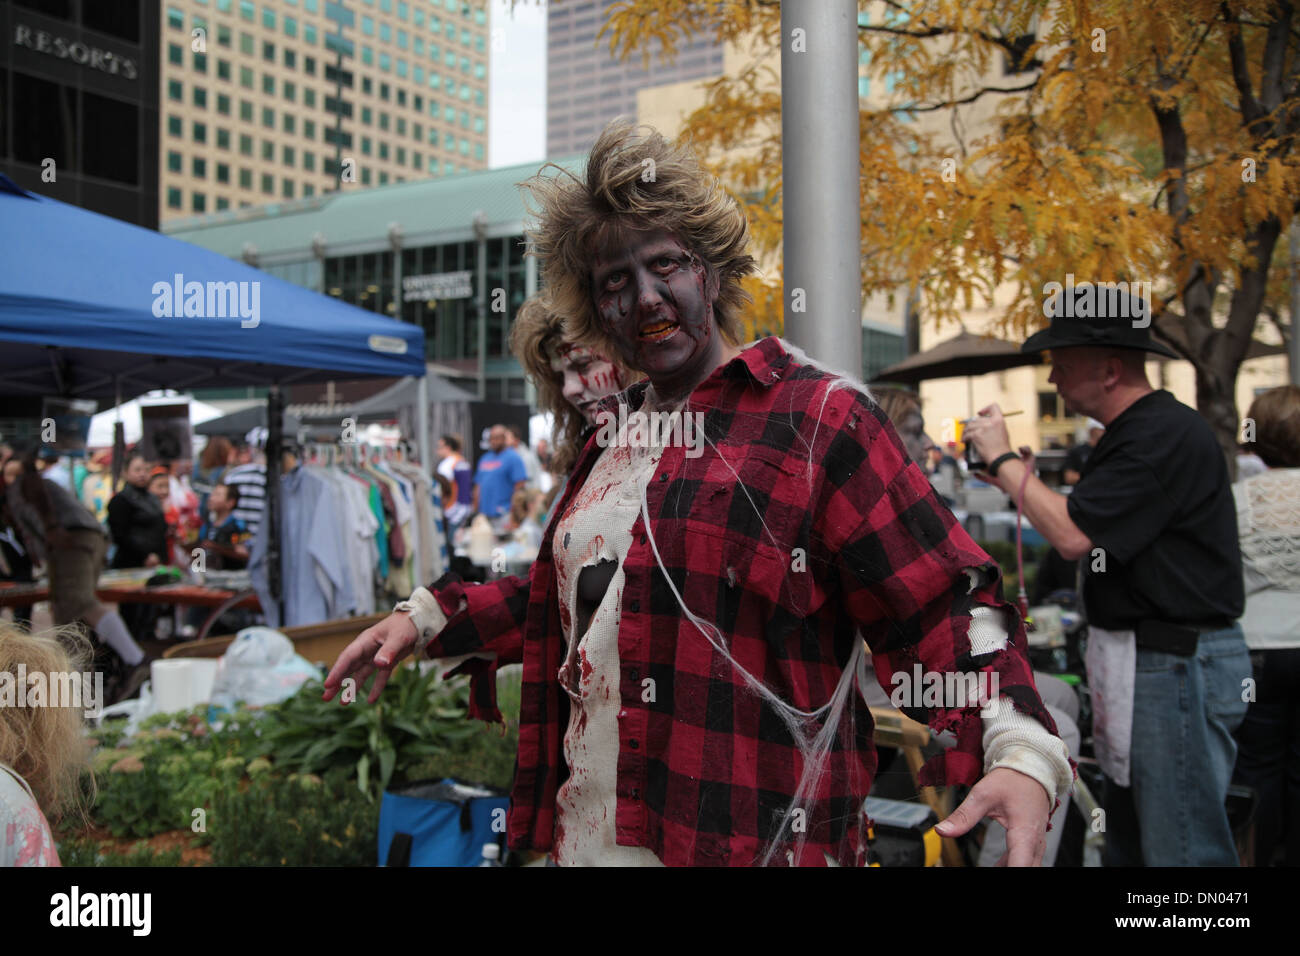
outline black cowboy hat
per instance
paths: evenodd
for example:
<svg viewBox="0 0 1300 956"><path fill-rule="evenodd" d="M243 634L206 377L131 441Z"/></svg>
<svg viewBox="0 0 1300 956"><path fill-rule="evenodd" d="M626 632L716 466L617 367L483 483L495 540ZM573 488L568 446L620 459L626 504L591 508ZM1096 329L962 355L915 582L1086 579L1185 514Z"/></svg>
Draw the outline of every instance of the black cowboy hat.
<svg viewBox="0 0 1300 956"><path fill-rule="evenodd" d="M1072 274L1063 287L1060 283L1048 283L1044 288L1045 302L1042 310L1050 319L1049 327L1033 334L1021 346L1022 354L1076 346L1131 349L1152 352L1174 358L1180 357L1169 348L1153 339L1150 330L1150 303L1129 293L1124 284L1075 283Z"/></svg>

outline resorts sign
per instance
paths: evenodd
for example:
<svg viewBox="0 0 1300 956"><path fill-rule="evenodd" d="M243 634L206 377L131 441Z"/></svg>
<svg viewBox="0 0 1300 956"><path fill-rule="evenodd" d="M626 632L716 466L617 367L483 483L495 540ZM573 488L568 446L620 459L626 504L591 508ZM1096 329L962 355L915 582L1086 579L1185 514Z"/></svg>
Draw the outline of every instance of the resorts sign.
<svg viewBox="0 0 1300 956"><path fill-rule="evenodd" d="M135 80L138 75L136 61L79 40L74 40L23 24L15 24L14 44L57 58L70 60L81 65L130 80Z"/></svg>

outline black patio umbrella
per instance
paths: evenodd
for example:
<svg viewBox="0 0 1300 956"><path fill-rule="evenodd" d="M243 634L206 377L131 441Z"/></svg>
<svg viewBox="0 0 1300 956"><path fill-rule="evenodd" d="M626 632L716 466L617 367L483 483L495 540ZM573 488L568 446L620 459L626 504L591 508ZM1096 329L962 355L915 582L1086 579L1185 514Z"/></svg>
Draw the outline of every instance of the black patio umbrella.
<svg viewBox="0 0 1300 956"><path fill-rule="evenodd" d="M925 380L942 378L976 376L1015 367L1041 364L1042 355L1021 353L1019 344L995 338L977 335L964 330L957 335L881 371L874 377L873 382L888 382L913 385Z"/></svg>

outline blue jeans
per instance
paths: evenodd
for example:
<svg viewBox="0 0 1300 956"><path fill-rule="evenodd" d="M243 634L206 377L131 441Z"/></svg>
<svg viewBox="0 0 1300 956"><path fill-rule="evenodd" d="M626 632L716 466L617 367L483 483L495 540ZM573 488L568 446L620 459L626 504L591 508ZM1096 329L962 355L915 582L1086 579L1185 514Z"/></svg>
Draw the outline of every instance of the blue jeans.
<svg viewBox="0 0 1300 956"><path fill-rule="evenodd" d="M1129 788L1120 788L1107 779L1105 862L1108 866L1236 866L1239 860L1224 805L1237 751L1233 733L1242 722L1248 705L1243 699L1243 680L1251 676L1251 662L1239 624L1228 629L1200 632L1196 654L1190 658L1138 647Z"/></svg>

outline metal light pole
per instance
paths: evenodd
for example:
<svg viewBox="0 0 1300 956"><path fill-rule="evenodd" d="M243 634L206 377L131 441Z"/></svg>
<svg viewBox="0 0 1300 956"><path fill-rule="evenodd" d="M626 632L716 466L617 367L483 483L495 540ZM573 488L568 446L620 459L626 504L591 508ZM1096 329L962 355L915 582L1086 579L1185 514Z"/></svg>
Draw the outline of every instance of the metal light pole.
<svg viewBox="0 0 1300 956"><path fill-rule="evenodd" d="M478 396L480 401L486 401L487 296L486 281L486 245L488 222L486 214L480 209L474 213L472 224L477 243L477 286L476 305L478 312L478 366Z"/></svg>
<svg viewBox="0 0 1300 956"><path fill-rule="evenodd" d="M856 379L861 378L860 196L857 0L786 0L781 5L781 31L785 336L815 359Z"/></svg>

